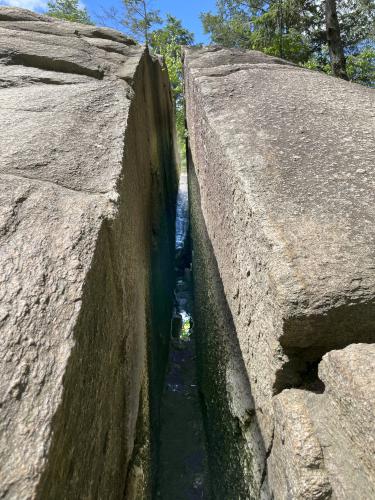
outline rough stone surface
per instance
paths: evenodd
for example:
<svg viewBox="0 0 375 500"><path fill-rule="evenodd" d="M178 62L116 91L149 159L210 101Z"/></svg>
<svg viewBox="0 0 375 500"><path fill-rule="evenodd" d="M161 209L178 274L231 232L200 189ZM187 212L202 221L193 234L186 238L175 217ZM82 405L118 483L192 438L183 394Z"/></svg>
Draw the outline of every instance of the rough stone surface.
<svg viewBox="0 0 375 500"><path fill-rule="evenodd" d="M269 481L278 498L285 498L317 500L331 498L332 490L325 467L323 451L317 436L307 408L304 399L305 392L297 389L287 389L274 398L275 425L272 452L268 461L268 467Z"/></svg>
<svg viewBox="0 0 375 500"><path fill-rule="evenodd" d="M189 191L193 248L194 293L195 303L195 324L197 332L197 347L200 388L203 396L209 455L209 461L213 498L258 498L264 482L266 450L256 421L253 398L250 391L248 378L239 347L233 322L223 291L219 271L216 264L201 209L201 203L198 182L194 172L189 168Z"/></svg>
<svg viewBox="0 0 375 500"><path fill-rule="evenodd" d="M321 395L310 394L306 404L309 408L311 418L323 449L326 466L336 499L345 498L356 500L375 497L375 388L374 384L375 362L375 345L354 344L342 350L332 351L325 355L319 366L319 375L325 385L325 392Z"/></svg>
<svg viewBox="0 0 375 500"><path fill-rule="evenodd" d="M340 496L337 483L331 472L334 466L325 462L336 458L322 454L323 445L310 417L307 403L301 394L321 399L324 407L335 400L319 394L324 389L317 373L317 365L325 353L359 342L370 343L375 341L374 206L373 202L375 159L374 143L375 97L373 90L344 82L322 74L305 70L259 53L209 47L201 49L188 49L185 53L185 81L191 162L191 179L196 181L203 221L213 260L222 284L222 299L227 305L245 368L268 463L269 494L277 498L353 498ZM305 455L292 457L282 471L273 465L276 459L285 461L300 439ZM359 435L368 435L367 420L352 416L357 423ZM372 491L369 479L361 489L370 499ZM323 381L329 372L325 361L319 367ZM196 275L202 273L202 263L196 258ZM344 457L348 465L338 475L351 468L351 459ZM212 291L201 297L205 306ZM206 376L212 381L212 372L207 367ZM291 482L287 488L282 485L282 479ZM362 461L359 466L363 471L367 465ZM334 429L334 417L328 415Z"/></svg>
<svg viewBox="0 0 375 500"><path fill-rule="evenodd" d="M157 424L155 396L162 388L154 374L161 370L169 335L168 312L172 305L173 276L169 268L174 252L174 210L176 183L172 103L167 75L147 51L113 30L61 22L20 9L0 8L0 143L0 272L2 279L0 290L0 395L0 496L7 499L52 498L122 498L126 489L130 497L148 498L151 480L150 459L153 429L149 429L149 419Z"/></svg>
<svg viewBox="0 0 375 500"><path fill-rule="evenodd" d="M274 484L277 491L283 492L282 498L320 499L327 498L358 500L375 497L375 429L374 424L375 400L373 376L375 369L375 344L353 344L342 350L332 351L325 355L319 366L319 375L325 386L325 391L321 394L293 389L284 391L274 398L276 420L274 441L269 463L270 481Z"/></svg>

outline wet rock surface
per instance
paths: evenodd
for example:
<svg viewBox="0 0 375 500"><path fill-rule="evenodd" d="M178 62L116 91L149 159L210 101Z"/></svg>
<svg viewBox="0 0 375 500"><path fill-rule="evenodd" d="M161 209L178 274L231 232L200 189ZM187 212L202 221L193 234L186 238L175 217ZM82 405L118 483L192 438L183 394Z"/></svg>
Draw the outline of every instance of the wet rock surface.
<svg viewBox="0 0 375 500"><path fill-rule="evenodd" d="M200 397L198 388L196 343L193 314L192 273L190 266L181 265L181 255L185 254L188 235L189 216L187 178L186 174L181 174L177 205L176 226L176 250L177 278L175 292L175 311L174 315L176 326L172 328L169 359L161 407L160 458L159 463L157 497L163 500L194 500L211 498L209 480L204 427ZM188 262L189 256L185 255L184 262Z"/></svg>
<svg viewBox="0 0 375 500"><path fill-rule="evenodd" d="M206 227L206 237L200 228L195 232L208 241L198 273L211 261L222 281L222 299L228 310L228 325L232 323L247 377L249 397L255 401L250 420L257 425L261 433L268 471L258 475L259 468L253 464L255 485L248 497L266 495L276 498L354 498L347 470L363 478L361 494L371 498L375 474L367 475L369 449L364 449L356 465L347 457L345 466L335 453L330 454L309 410L307 395L321 402L322 411L333 404L324 386L328 373L324 355L331 350L340 350L351 344L375 342L374 207L372 202L374 171L374 91L306 70L259 53L209 47L185 51L185 80L192 176L196 177L203 222L194 223ZM327 428L345 427L344 421L327 411ZM356 416L356 434L370 436L366 420ZM210 297L202 295L201 307L206 316ZM242 429L239 434L251 444L257 441ZM213 368L207 368L206 375L211 381L215 379ZM271 491L267 494L263 487L268 483Z"/></svg>
<svg viewBox="0 0 375 500"><path fill-rule="evenodd" d="M0 157L0 272L2 276L0 315L1 344L0 351L1 436L0 451L0 497L8 499L51 498L122 498L125 493L146 498L150 491L152 479L151 460L154 424L157 420L155 398L161 390L152 374L163 370L167 350L173 285L174 217L176 182L173 117L168 78L159 61L151 58L146 50L113 30L58 21L20 9L0 8L0 139L2 146ZM158 351L154 351L150 338L159 337ZM151 385L155 395L148 395Z"/></svg>

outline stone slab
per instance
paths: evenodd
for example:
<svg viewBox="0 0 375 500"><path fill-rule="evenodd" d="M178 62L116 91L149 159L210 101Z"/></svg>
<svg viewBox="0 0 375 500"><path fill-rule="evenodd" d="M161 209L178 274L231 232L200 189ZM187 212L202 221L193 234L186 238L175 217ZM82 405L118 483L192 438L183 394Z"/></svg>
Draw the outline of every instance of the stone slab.
<svg viewBox="0 0 375 500"><path fill-rule="evenodd" d="M152 383L150 370L159 371L160 359L151 355L151 332L157 331L160 347L159 358L164 355L166 311L171 307L173 278L167 277L174 249L174 208L176 185L173 110L167 74L162 68L159 60L151 58L146 50L114 30L72 24L44 17L22 9L0 7L0 14L0 260L0 328L2 341L0 348L0 496L7 499L56 498L120 498L126 489L148 496L151 485L150 408L148 389ZM152 297L160 280L159 270L163 271L163 313Z"/></svg>
<svg viewBox="0 0 375 500"><path fill-rule="evenodd" d="M369 465L364 456L357 463L344 455L340 467L336 452L331 456L326 452L324 436L336 428L352 437L344 442L371 435L372 407L358 415L370 402L374 383L368 380L369 392L354 389L357 379L353 370L360 362L353 343L375 343L374 203L375 133L375 95L373 90L301 68L257 52L217 47L186 48L184 66L189 136L191 179L196 179L208 247L212 248L211 265L217 266L223 289L223 300L228 306L249 381L249 387L266 452L268 472L263 478L275 499L300 498L350 498L360 480L350 482L350 471L365 479ZM325 416L326 430L319 430L312 408L317 404ZM358 491L371 497L373 473ZM373 381L374 369L368 361L369 376ZM365 444L354 444L363 455ZM208 301L200 307L206 315ZM337 370L342 371L341 382L337 381ZM366 380L360 369L357 375ZM352 430L345 430L346 421Z"/></svg>

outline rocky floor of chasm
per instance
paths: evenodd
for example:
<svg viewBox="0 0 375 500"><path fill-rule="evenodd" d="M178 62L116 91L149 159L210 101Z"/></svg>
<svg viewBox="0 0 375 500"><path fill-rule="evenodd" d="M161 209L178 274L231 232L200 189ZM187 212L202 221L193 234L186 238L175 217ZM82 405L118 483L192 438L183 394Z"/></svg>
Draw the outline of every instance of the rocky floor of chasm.
<svg viewBox="0 0 375 500"><path fill-rule="evenodd" d="M172 322L170 350L167 371L161 405L160 460L158 475L158 483L157 498L165 500L194 500L210 498L208 468L202 411L197 379L197 357L194 328L192 282L192 268L188 253L185 249L188 244L186 240L189 236L189 217L187 175L183 173L180 178L180 184L177 203L176 226L177 278L175 292L175 310Z"/></svg>

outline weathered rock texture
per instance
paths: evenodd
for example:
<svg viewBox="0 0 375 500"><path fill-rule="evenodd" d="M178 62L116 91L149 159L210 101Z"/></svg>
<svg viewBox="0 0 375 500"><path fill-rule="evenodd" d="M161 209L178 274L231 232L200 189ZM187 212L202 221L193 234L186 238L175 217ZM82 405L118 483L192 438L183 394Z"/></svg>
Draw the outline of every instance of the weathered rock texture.
<svg viewBox="0 0 375 500"><path fill-rule="evenodd" d="M374 350L375 334L375 207L373 201L375 182L374 122L375 96L372 90L309 71L256 52L244 52L211 47L187 50L185 54L186 94L190 149L190 186L196 201L192 206L192 224L197 320L200 333L201 377L211 444L211 464L216 476L212 480L217 498L228 498L233 474L242 475L242 491L233 490L235 498L316 499L330 498L351 499L372 498L374 494ZM223 442L227 444L234 469L228 466L228 453L221 448Z"/></svg>
<svg viewBox="0 0 375 500"><path fill-rule="evenodd" d="M115 31L57 21L20 9L0 8L0 143L0 272L1 388L0 496L7 499L138 498L149 498L151 478L150 459L154 445L149 420L157 426L157 398L167 349L173 284L174 214L176 183L172 104L167 73L143 48Z"/></svg>

